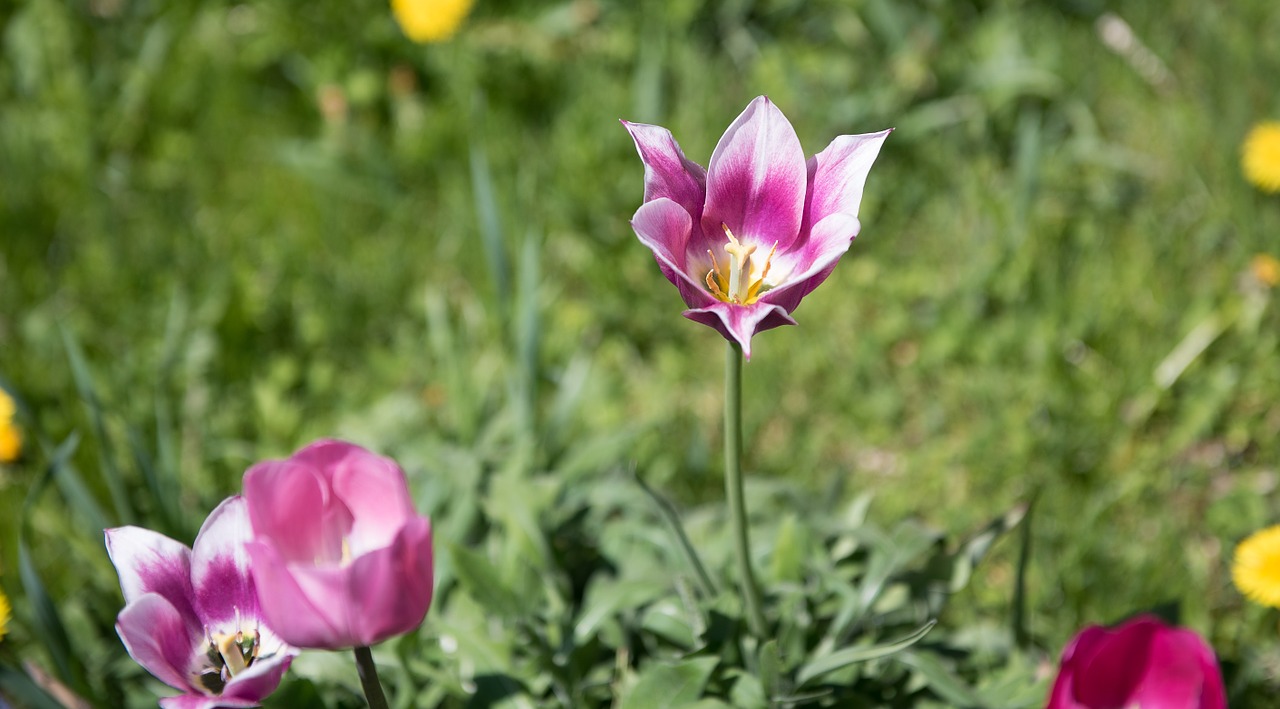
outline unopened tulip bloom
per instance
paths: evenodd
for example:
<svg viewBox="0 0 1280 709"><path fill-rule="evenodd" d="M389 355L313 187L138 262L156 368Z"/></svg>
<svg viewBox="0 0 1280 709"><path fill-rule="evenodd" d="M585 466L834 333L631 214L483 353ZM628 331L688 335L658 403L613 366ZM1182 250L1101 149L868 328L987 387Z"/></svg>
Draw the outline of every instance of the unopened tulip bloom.
<svg viewBox="0 0 1280 709"><path fill-rule="evenodd" d="M1047 709L1117 709L1135 707L1146 709L1227 709L1225 690L1213 650L1192 630L1168 626L1152 616L1141 616L1112 629L1093 625L1081 631L1064 650L1058 675L1049 698Z"/></svg>
<svg viewBox="0 0 1280 709"><path fill-rule="evenodd" d="M431 521L415 512L402 469L394 462L353 444L323 439L304 448L285 460L264 461L251 467L244 476L244 492L255 537L248 547L254 566L264 616L285 641L300 647L333 649L365 647L419 627L432 599L433 573Z"/></svg>
<svg viewBox="0 0 1280 709"><path fill-rule="evenodd" d="M106 547L119 576L126 605L117 618L116 629L130 655L154 676L185 694L159 700L164 709L211 709L215 707L253 707L276 688L297 651L284 643L260 617L258 600L244 547L251 533L244 500L235 496L221 503L205 521L192 548L151 530L129 526L106 530Z"/></svg>
<svg viewBox="0 0 1280 709"><path fill-rule="evenodd" d="M727 340L738 343L749 360L752 335L778 326L796 324L791 315L803 297L823 283L860 230L858 212L867 175L889 131L836 137L825 150L806 160L795 131L781 111L764 96L754 99L725 132L712 154L707 170L687 159L670 132L663 127L625 122L645 166L644 202L630 222L641 242L652 250L665 276L677 287L688 308L684 316L718 330Z"/></svg>

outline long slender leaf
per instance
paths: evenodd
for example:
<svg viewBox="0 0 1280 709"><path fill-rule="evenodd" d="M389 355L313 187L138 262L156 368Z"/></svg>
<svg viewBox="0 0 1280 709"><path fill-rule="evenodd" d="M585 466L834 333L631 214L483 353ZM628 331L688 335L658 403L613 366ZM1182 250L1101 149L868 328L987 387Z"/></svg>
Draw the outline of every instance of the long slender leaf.
<svg viewBox="0 0 1280 709"><path fill-rule="evenodd" d="M64 327L60 331L78 393L88 412L100 454L99 459L103 476L114 506L117 520L132 522L136 517L124 485L122 475L115 458L113 445L107 431L101 405L90 372L78 343L70 331Z"/></svg>
<svg viewBox="0 0 1280 709"><path fill-rule="evenodd" d="M4 695L17 700L21 706L25 706L31 709L63 709L62 704L55 699L32 681L24 672L0 663L0 687L3 691Z"/></svg>
<svg viewBox="0 0 1280 709"><path fill-rule="evenodd" d="M800 687L822 676L857 663L890 656L914 644L926 636L937 622L932 620L910 634L890 643L877 645L852 647L837 651L803 665L796 676Z"/></svg>

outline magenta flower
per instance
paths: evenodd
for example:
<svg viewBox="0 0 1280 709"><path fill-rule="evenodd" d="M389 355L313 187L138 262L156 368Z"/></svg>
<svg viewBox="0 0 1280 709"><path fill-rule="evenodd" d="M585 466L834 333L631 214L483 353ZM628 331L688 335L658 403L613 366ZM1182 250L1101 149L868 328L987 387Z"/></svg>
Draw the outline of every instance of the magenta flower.
<svg viewBox="0 0 1280 709"><path fill-rule="evenodd" d="M669 131L659 126L622 122L632 136L645 167L645 200L630 222L642 243L652 250L665 276L676 286L688 307L685 317L717 329L728 340L737 342L748 360L753 334L795 322L791 315L803 297L823 283L861 228L857 215L867 174L890 130L869 134L840 136L807 163L793 127L777 107L764 96L754 99L721 137L706 169L687 159Z"/></svg>
<svg viewBox="0 0 1280 709"><path fill-rule="evenodd" d="M276 688L297 651L284 643L260 617L258 600L244 547L251 534L245 503L240 497L230 497L209 514L191 549L157 532L132 526L105 530L107 551L117 570L126 604L117 619L116 629L130 655L152 675L185 694L159 700L164 709L210 709L214 707L254 707Z"/></svg>
<svg viewBox="0 0 1280 709"><path fill-rule="evenodd" d="M1058 675L1049 698L1047 709L1116 709L1132 707L1147 709L1227 709L1223 681L1212 649L1193 631L1169 626L1152 616L1141 616L1112 629L1094 626L1082 630L1064 650Z"/></svg>
<svg viewBox="0 0 1280 709"><path fill-rule="evenodd" d="M431 521L414 510L403 472L395 462L349 443L323 439L304 448L285 461L264 461L249 468L243 482L255 539L248 547L254 567L264 616L283 639L299 647L334 649L367 646L419 627L429 607L434 589Z"/></svg>

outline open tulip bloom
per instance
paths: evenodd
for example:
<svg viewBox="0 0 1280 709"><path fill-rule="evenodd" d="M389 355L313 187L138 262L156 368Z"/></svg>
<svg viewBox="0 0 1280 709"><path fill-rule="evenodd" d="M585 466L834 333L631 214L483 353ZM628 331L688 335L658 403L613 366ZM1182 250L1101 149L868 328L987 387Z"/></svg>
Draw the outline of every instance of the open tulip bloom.
<svg viewBox="0 0 1280 709"><path fill-rule="evenodd" d="M117 618L116 629L130 655L157 678L185 694L164 699L159 704L166 709L210 709L214 707L253 707L275 690L297 651L283 643L259 615L259 603L244 547L251 534L245 502L237 496L225 500L209 515L196 538L193 548L150 530L129 526L106 530L106 547L119 576L126 605Z"/></svg>
<svg viewBox="0 0 1280 709"><path fill-rule="evenodd" d="M302 449L286 460L265 461L252 466L244 476L244 492L255 537L247 547L253 562L264 615L283 639L298 647L334 649L365 647L419 627L432 600L433 568L431 521L415 512L403 472L394 462L350 443L324 439Z"/></svg>
<svg viewBox="0 0 1280 709"><path fill-rule="evenodd" d="M711 157L707 170L687 159L670 132L663 127L625 122L645 166L644 203L632 218L632 227L643 244L652 250L665 276L676 286L688 307L684 316L718 330L728 341L737 343L748 360L754 333L794 323L791 315L803 297L822 284L860 230L858 211L867 175L889 131L836 137L824 150L806 161L797 135L783 113L763 95L753 100L722 136Z"/></svg>

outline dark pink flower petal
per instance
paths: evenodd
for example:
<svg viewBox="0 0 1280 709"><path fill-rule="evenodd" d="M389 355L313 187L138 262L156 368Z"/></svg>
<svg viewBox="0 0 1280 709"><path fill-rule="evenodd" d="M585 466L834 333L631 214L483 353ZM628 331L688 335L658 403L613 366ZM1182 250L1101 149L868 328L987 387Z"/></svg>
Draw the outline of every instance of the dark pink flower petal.
<svg viewBox="0 0 1280 709"><path fill-rule="evenodd" d="M830 274L839 260L848 249L860 228L860 221L854 216L843 213L835 213L821 220L809 233L803 249L784 254L776 260L779 269L790 274L784 283L760 296L760 302L779 305L789 313L796 309L803 298L817 288Z"/></svg>
<svg viewBox="0 0 1280 709"><path fill-rule="evenodd" d="M710 239L719 234L724 224L744 243L768 250L775 242L780 252L788 250L799 234L805 201L807 178L807 166L799 140L787 118L764 96L754 100L730 126L720 140L712 155L707 172L707 199L701 222L703 231Z"/></svg>
<svg viewBox="0 0 1280 709"><path fill-rule="evenodd" d="M632 226L640 241L652 251L668 279L677 286L685 303L691 307L704 307L716 302L697 275L688 272L687 252L692 223L689 214L675 202L665 198L659 198L640 207L633 218Z"/></svg>
<svg viewBox="0 0 1280 709"><path fill-rule="evenodd" d="M194 691L189 679L189 674L194 658L194 649L201 640L201 634L192 628L186 617L159 593L145 593L134 598L118 615L116 626L117 632L130 656L154 676L172 687L184 691Z"/></svg>
<svg viewBox="0 0 1280 709"><path fill-rule="evenodd" d="M315 567L305 570L311 577L321 573L328 574L319 579L307 578L300 582L298 575L271 545L260 541L253 541L247 547L255 573L255 581L262 615L271 628L284 642L297 647L339 647L330 644L335 637L345 638L349 635L346 603L350 602L346 595L344 578L337 568L321 569Z"/></svg>
<svg viewBox="0 0 1280 709"><path fill-rule="evenodd" d="M110 559L117 570L126 604L145 594L154 593L163 597L184 617L194 622L193 593L191 582L191 550L182 544L154 531L132 526L105 530L106 545Z"/></svg>
<svg viewBox="0 0 1280 709"><path fill-rule="evenodd" d="M247 704L228 704L223 706L254 706L273 692L278 686L298 651L293 648L286 648L268 657L260 657L249 667L233 677L226 685L221 695L223 700L250 702Z"/></svg>
<svg viewBox="0 0 1280 709"><path fill-rule="evenodd" d="M828 147L807 162L808 188L802 233L807 233L811 225L819 222L832 214L841 213L857 217L867 176L884 142L893 129L888 129L877 133L838 136Z"/></svg>
<svg viewBox="0 0 1280 709"><path fill-rule="evenodd" d="M394 636L411 631L421 624L431 603L433 591L433 561L431 551L431 526L427 519L418 517L406 524L390 546L364 555L356 559L349 573L351 599L364 599L359 624L352 628L355 644L368 646Z"/></svg>
<svg viewBox="0 0 1280 709"><path fill-rule="evenodd" d="M211 513L202 526L193 546L191 575L197 614L215 631L232 624L239 618L258 618L258 601L249 567L249 559L244 547L253 537L246 504L238 495L225 500Z"/></svg>
<svg viewBox="0 0 1280 709"><path fill-rule="evenodd" d="M694 223L699 223L705 199L706 174L701 166L687 159L669 130L658 126L629 122L625 120L621 122L632 137L645 168L644 201L648 202L661 198L668 198L680 205L692 218Z"/></svg>
<svg viewBox="0 0 1280 709"><path fill-rule="evenodd" d="M715 301L712 305L702 308L686 310L683 315L690 319L713 328L720 332L725 338L738 343L742 349L745 359L749 361L751 357L751 338L755 333L765 331L784 325L795 325L796 323L782 307L763 302L759 302L750 306L743 306Z"/></svg>
<svg viewBox="0 0 1280 709"><path fill-rule="evenodd" d="M1047 709L1105 709L1136 706L1176 709L1226 709L1226 700L1221 675L1211 648L1193 631L1168 626L1150 615L1131 620L1113 629L1095 626L1084 629L1064 650L1059 670L1048 700Z"/></svg>
<svg viewBox="0 0 1280 709"><path fill-rule="evenodd" d="M313 465L291 459L283 461L266 461L253 465L244 476L244 493L254 534L260 539L269 540L286 561L303 560L312 562L318 559L336 562L342 558L342 540L350 525L350 516L340 502L332 498L327 475Z"/></svg>

